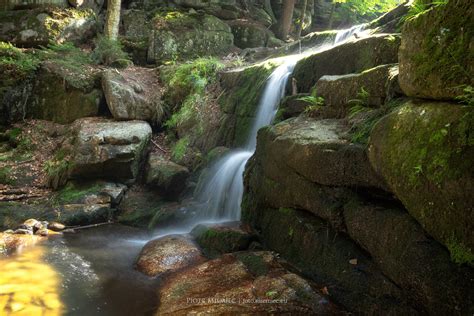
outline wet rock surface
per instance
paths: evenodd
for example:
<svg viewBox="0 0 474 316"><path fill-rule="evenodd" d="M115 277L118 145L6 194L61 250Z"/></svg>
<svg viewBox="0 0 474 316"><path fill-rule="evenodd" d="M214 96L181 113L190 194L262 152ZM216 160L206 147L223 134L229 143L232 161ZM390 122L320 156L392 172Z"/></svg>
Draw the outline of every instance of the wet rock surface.
<svg viewBox="0 0 474 316"><path fill-rule="evenodd" d="M139 255L136 265L137 270L149 276L153 277L166 272L172 272L204 261L205 259L202 255L200 250L190 238L182 235L169 235L151 241L146 244Z"/></svg>
<svg viewBox="0 0 474 316"><path fill-rule="evenodd" d="M145 175L147 185L158 188L164 192L164 197L171 199L177 197L181 193L182 193L186 186L186 182L189 176L189 170L185 167L177 164L163 157L159 154L151 153L148 158L146 166L146 177Z"/></svg>
<svg viewBox="0 0 474 316"><path fill-rule="evenodd" d="M257 238L247 229L242 227L241 223L237 221L238 222L229 222L217 224L200 224L193 229L190 234L193 236L196 241L206 254L212 257L221 254L234 252L248 249L251 242Z"/></svg>
<svg viewBox="0 0 474 316"><path fill-rule="evenodd" d="M183 270L167 278L159 291L160 304L156 315L185 315L189 313L224 314L260 314L258 313L329 315L339 314L338 310L325 298L314 290L304 279L284 269L277 261L273 254L269 252L244 252L240 253L228 254L216 259Z"/></svg>

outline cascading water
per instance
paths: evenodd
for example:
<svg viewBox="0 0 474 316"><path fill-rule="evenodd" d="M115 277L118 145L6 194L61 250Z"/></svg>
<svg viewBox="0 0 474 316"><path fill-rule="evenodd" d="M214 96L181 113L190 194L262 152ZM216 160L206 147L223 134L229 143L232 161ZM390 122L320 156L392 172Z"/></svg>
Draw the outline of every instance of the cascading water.
<svg viewBox="0 0 474 316"><path fill-rule="evenodd" d="M222 220L240 220L240 215L241 203L243 192L243 174L246 163L253 154L256 148L257 134L258 130L263 127L270 124L274 118L281 100L284 96L288 79L292 72L298 60L306 56L329 49L345 42L352 37L352 35L363 30L365 25L359 25L348 29L339 31L332 42L323 44L318 47L297 55L288 56L283 59L283 63L274 70L267 80L262 96L259 103L256 116L246 144L243 148L233 150L218 160L209 172L211 176L206 179L202 190L199 194L198 199L204 203L201 213L201 219L217 221Z"/></svg>

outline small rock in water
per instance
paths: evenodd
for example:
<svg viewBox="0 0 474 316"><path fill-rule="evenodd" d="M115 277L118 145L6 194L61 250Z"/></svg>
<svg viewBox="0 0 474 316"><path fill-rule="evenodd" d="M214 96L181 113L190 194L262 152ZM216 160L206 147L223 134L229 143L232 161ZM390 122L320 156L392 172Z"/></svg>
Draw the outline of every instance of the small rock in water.
<svg viewBox="0 0 474 316"><path fill-rule="evenodd" d="M35 235L44 236L44 237L48 236L48 229L46 228L42 228L38 230L35 233Z"/></svg>
<svg viewBox="0 0 474 316"><path fill-rule="evenodd" d="M57 222L51 222L50 224L49 222L48 229L49 229L53 231L61 231L65 229L65 225Z"/></svg>
<svg viewBox="0 0 474 316"><path fill-rule="evenodd" d="M10 229L6 230L2 233L7 234L14 234L14 230Z"/></svg>
<svg viewBox="0 0 474 316"><path fill-rule="evenodd" d="M33 226L28 226L30 225L21 224L23 225L18 226L16 230L24 230L31 231L32 234L33 232Z"/></svg>
<svg viewBox="0 0 474 316"><path fill-rule="evenodd" d="M29 219L25 221L24 221L23 225L29 226L32 227L36 227L34 226L40 223L38 220L34 219Z"/></svg>
<svg viewBox="0 0 474 316"><path fill-rule="evenodd" d="M21 228L14 230L14 234L18 234L33 235L33 231L28 229Z"/></svg>

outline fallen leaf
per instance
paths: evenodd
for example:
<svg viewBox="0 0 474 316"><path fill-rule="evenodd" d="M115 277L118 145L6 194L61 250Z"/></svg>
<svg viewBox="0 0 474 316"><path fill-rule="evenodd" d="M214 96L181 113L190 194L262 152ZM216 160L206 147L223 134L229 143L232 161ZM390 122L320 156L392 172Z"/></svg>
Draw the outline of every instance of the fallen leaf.
<svg viewBox="0 0 474 316"><path fill-rule="evenodd" d="M327 287L323 287L323 288L319 290L325 295L330 295Z"/></svg>
<svg viewBox="0 0 474 316"><path fill-rule="evenodd" d="M357 258L356 258L349 260L349 263L353 265L357 265L358 263L358 262Z"/></svg>

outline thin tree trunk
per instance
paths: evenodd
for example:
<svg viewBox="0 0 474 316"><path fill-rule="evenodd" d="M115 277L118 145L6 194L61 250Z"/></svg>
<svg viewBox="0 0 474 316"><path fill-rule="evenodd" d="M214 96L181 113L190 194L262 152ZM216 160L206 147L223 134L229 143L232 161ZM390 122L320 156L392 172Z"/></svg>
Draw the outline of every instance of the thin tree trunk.
<svg viewBox="0 0 474 316"><path fill-rule="evenodd" d="M326 28L331 29L332 29L332 26L334 18L334 13L336 5L336 3L337 2L333 1L330 14L329 18L328 27Z"/></svg>
<svg viewBox="0 0 474 316"><path fill-rule="evenodd" d="M308 0L304 0L303 6L300 18L300 22L297 28L297 31L296 34L298 40L301 36L301 33L303 29L304 24L305 16Z"/></svg>
<svg viewBox="0 0 474 316"><path fill-rule="evenodd" d="M107 13L104 33L107 38L111 40L117 40L119 31L120 14L121 6L121 0L108 0L107 7Z"/></svg>
<svg viewBox="0 0 474 316"><path fill-rule="evenodd" d="M293 15L294 7L296 0L284 0L283 3L282 13L280 18L279 25L279 32L278 37L283 40L286 40L288 36L291 26L292 19Z"/></svg>

